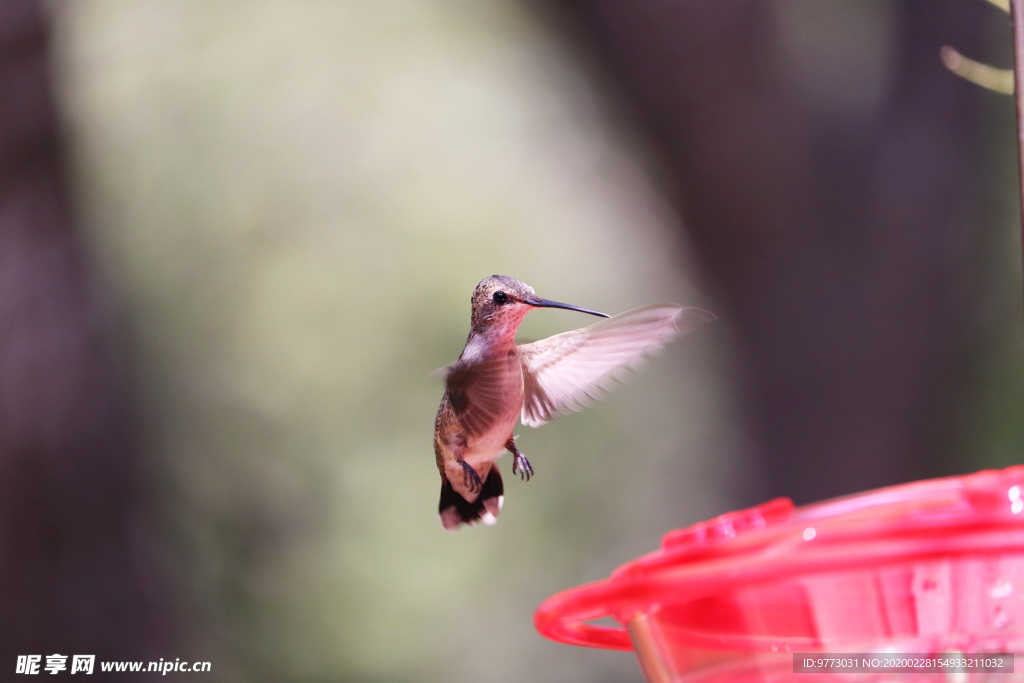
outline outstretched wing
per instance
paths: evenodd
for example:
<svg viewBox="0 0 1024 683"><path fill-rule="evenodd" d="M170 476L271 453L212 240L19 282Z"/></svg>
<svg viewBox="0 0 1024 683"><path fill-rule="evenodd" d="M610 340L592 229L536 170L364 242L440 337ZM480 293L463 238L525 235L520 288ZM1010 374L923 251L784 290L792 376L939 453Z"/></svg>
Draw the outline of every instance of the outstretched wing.
<svg viewBox="0 0 1024 683"><path fill-rule="evenodd" d="M485 433L500 420L508 418L509 407L518 403L521 387L521 370L518 358L512 354L502 357L475 361L471 363L460 361L446 368L446 383L451 405L468 436L477 436Z"/></svg>
<svg viewBox="0 0 1024 683"><path fill-rule="evenodd" d="M590 326L517 347L523 368L524 398L521 419L526 426L536 427L571 411L579 411L610 389L625 372L638 366L646 354L657 350L678 334L684 334L715 318L709 311L667 303L644 306L607 319Z"/></svg>

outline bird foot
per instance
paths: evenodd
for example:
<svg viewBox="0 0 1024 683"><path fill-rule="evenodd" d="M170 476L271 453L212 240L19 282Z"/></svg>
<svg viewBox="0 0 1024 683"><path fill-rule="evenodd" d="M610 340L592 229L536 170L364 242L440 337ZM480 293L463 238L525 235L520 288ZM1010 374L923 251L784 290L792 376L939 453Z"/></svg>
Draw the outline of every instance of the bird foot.
<svg viewBox="0 0 1024 683"><path fill-rule="evenodd" d="M465 461L461 462L463 470L463 483L468 489L470 493L477 493L482 489L483 483L474 468Z"/></svg>
<svg viewBox="0 0 1024 683"><path fill-rule="evenodd" d="M533 469L525 455L517 451L514 453L513 466L512 470L514 475L519 473L521 480L529 481L533 473Z"/></svg>

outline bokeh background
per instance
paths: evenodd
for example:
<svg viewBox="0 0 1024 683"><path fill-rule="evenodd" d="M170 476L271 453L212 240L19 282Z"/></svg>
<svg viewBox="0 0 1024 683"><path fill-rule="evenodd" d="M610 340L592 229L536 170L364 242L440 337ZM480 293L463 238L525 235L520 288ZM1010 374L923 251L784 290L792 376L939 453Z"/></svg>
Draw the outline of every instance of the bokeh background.
<svg viewBox="0 0 1024 683"><path fill-rule="evenodd" d="M531 612L549 594L608 574L676 528L781 494L802 503L902 481L1017 463L1023 442L1024 344L1012 100L961 81L940 65L942 44L1005 68L1010 62L1008 17L982 0L523 0L267 1L11 0L0 21L0 667L24 653L96 653L101 659L209 659L217 681L641 681L632 655L556 646L534 633ZM457 357L467 331L471 288L491 272L517 276L548 297L614 313L664 299L710 308L720 319L673 345L604 402L538 430L518 430L538 475L527 485L506 475L507 502L497 526L447 535L439 524L431 429L442 389L427 373ZM591 322L569 312L542 311L528 317L519 338L536 339Z"/></svg>

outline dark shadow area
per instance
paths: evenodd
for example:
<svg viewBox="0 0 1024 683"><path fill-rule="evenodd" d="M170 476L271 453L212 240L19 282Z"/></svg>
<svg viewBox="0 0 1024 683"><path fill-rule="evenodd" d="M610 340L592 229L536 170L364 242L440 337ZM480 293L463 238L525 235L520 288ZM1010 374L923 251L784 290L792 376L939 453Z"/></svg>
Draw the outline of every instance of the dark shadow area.
<svg viewBox="0 0 1024 683"><path fill-rule="evenodd" d="M957 0L816 3L799 1L708 0L623 3L610 0L566 1L541 9L593 58L630 116L644 132L697 253L699 266L735 325L741 347L743 412L768 489L741 494L748 503L783 494L800 503L989 464L963 458L959 416L972 380L972 354L977 352L986 257L996 241L980 218L995 211L983 179L991 172L978 148L983 125L1005 124L991 133L1007 141L1001 154L1012 155L1012 102L952 76L939 62L940 47L952 44L966 54L985 56L992 28L1008 24L1007 16L986 3Z"/></svg>

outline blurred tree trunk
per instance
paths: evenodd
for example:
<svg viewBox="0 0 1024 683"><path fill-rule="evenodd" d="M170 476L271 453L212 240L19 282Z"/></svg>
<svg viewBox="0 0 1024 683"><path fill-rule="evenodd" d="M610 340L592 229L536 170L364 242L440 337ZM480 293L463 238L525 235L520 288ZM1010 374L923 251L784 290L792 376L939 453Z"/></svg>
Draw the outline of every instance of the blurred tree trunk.
<svg viewBox="0 0 1024 683"><path fill-rule="evenodd" d="M968 375L979 241L973 214L979 186L977 111L981 97L994 97L946 72L937 53L947 43L970 55L985 57L985 22L1007 19L985 3L968 0L841 1L799 0L561 0L548 6L597 58L656 150L708 283L738 335L746 378L742 407L769 488L739 493L748 502L771 495L788 495L803 502L951 471L958 406Z"/></svg>
<svg viewBox="0 0 1024 683"><path fill-rule="evenodd" d="M12 678L18 654L52 655L95 654L99 658L131 659L172 654L154 651L167 631L159 621L160 584L151 561L152 525L146 521L124 364L115 354L108 310L104 309L86 269L70 199L49 73L47 17L40 1L9 0L0 13L0 656L0 678Z"/></svg>

